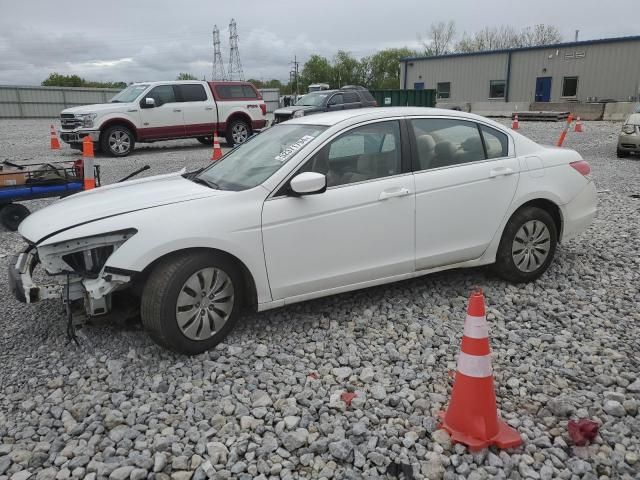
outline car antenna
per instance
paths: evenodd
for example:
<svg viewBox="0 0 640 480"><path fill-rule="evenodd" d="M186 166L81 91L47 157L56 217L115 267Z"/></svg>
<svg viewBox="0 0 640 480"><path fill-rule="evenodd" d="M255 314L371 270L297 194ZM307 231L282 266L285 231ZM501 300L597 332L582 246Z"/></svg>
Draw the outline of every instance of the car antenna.
<svg viewBox="0 0 640 480"><path fill-rule="evenodd" d="M142 172L150 169L151 167L148 165L146 165L126 176L118 181L117 183L123 182L137 175Z"/></svg>

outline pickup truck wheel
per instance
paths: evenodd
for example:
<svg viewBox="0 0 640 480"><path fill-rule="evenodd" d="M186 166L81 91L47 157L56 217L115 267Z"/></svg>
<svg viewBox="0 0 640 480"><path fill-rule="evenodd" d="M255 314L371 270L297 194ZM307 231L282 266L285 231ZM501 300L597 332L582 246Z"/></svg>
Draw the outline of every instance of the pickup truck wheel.
<svg viewBox="0 0 640 480"><path fill-rule="evenodd" d="M226 258L205 252L189 253L162 261L154 268L143 290L141 306L142 323L157 343L176 352L189 355L201 353L220 343L232 329L239 317L243 298L243 286L242 277L233 263Z"/></svg>
<svg viewBox="0 0 640 480"><path fill-rule="evenodd" d="M246 121L239 119L234 119L229 123L226 133L226 137L227 143L230 147L236 144L241 144L247 141L251 134L251 128Z"/></svg>
<svg viewBox="0 0 640 480"><path fill-rule="evenodd" d="M0 214L0 220L7 229L11 231L16 231L21 223L30 213L27 207L21 204L16 204L12 203L1 207Z"/></svg>
<svg viewBox="0 0 640 480"><path fill-rule="evenodd" d="M134 150L135 140L133 133L126 127L121 125L116 125L108 128L101 133L100 138L100 142L101 150L115 157L122 157L126 156Z"/></svg>
<svg viewBox="0 0 640 480"><path fill-rule="evenodd" d="M213 137L212 136L208 136L206 137L198 137L197 139L201 144L209 146L212 146L213 141Z"/></svg>

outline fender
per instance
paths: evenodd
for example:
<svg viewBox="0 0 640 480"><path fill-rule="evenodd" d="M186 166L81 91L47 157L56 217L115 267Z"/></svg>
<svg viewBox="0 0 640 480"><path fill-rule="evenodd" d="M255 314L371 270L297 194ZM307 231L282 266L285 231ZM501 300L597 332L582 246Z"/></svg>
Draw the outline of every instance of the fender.
<svg viewBox="0 0 640 480"><path fill-rule="evenodd" d="M107 118L103 120L98 129L102 132L108 128L113 125L119 124L127 126L131 130L134 135L135 139L138 140L138 130L133 121L126 117L121 114L117 114L120 116L111 115L107 116Z"/></svg>

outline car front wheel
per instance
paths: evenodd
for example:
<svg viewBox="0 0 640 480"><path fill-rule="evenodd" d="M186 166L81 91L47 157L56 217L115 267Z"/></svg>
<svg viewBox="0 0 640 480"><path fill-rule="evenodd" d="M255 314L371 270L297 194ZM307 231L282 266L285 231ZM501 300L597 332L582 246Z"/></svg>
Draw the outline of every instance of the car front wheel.
<svg viewBox="0 0 640 480"><path fill-rule="evenodd" d="M194 355L212 348L223 340L237 321L240 314L243 296L243 285L241 276L233 263L226 258L206 252L184 254L161 261L153 270L143 290L141 309L142 322L154 340L160 345L182 354Z"/></svg>
<svg viewBox="0 0 640 480"><path fill-rule="evenodd" d="M531 206L520 209L510 219L503 233L498 249L495 266L496 272L505 280L515 283L521 283L533 281L542 275L551 263L555 253L558 235L556 225L550 214L541 208Z"/></svg>
<svg viewBox="0 0 640 480"><path fill-rule="evenodd" d="M116 157L123 157L128 155L133 151L135 143L135 139L133 134L127 127L119 125L115 125L103 131L100 136L100 146L102 151Z"/></svg>

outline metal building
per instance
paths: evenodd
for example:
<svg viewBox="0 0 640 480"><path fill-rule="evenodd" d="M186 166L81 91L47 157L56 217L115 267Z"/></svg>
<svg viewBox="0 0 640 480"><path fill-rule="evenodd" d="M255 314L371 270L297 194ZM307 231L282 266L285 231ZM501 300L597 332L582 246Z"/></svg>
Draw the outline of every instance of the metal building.
<svg viewBox="0 0 640 480"><path fill-rule="evenodd" d="M403 59L401 63L400 89L435 89L438 102L593 102L605 100L637 101L640 93L640 36L633 36L584 41L571 42L545 46L508 49L473 53L452 54L430 57L416 57Z"/></svg>

